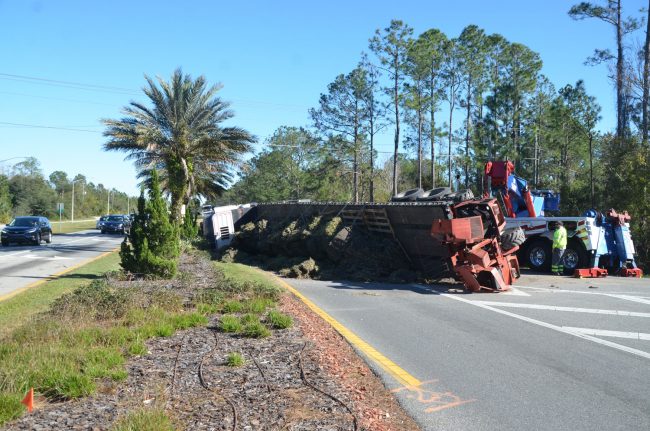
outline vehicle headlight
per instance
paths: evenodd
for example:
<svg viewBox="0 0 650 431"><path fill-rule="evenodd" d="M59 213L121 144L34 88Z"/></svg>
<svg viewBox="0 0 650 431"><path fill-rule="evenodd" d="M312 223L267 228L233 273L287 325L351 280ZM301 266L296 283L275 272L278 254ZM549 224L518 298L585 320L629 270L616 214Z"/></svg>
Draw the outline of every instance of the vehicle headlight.
<svg viewBox="0 0 650 431"><path fill-rule="evenodd" d="M124 224L120 223L116 226L119 228L123 227L123 225Z"/></svg>

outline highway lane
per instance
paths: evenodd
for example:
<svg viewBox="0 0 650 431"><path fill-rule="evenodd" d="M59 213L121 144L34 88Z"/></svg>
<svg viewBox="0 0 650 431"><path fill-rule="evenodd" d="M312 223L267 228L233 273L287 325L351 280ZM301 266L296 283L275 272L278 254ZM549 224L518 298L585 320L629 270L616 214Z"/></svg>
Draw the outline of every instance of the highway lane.
<svg viewBox="0 0 650 431"><path fill-rule="evenodd" d="M13 245L0 247L0 298L12 292L71 267L118 247L124 237L120 235L103 235L97 230L87 230L69 234L55 235L51 244L33 245Z"/></svg>
<svg viewBox="0 0 650 431"><path fill-rule="evenodd" d="M422 383L416 387L404 387L384 368L369 362L413 417L427 430L594 430L650 430L650 280L612 277L595 280L533 275L528 275L519 280L518 289L510 294L464 294L445 286L401 285L303 280L285 280L301 293L357 335Z"/></svg>

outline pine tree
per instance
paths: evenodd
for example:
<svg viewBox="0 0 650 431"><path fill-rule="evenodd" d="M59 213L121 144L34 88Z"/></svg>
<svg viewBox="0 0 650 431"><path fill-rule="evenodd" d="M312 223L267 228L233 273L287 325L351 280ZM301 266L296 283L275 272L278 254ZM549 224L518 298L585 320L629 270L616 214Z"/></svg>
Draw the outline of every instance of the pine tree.
<svg viewBox="0 0 650 431"><path fill-rule="evenodd" d="M162 196L157 172L153 170L151 177L149 196L149 202L145 201L143 190L138 201L138 213L135 219L128 237L122 244L120 253L122 269L132 273L167 278L175 276L177 268L177 259L179 255L179 242L178 231L170 221L166 203Z"/></svg>

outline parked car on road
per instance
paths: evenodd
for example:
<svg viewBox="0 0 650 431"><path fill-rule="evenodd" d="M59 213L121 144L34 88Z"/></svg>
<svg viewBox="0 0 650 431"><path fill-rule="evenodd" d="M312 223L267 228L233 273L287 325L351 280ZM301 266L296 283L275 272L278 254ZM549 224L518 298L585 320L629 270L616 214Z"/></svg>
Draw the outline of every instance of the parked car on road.
<svg viewBox="0 0 650 431"><path fill-rule="evenodd" d="M98 220L96 224L96 229L101 230L105 222L108 217L109 216L101 216Z"/></svg>
<svg viewBox="0 0 650 431"><path fill-rule="evenodd" d="M21 216L13 219L12 222L5 226L0 233L0 241L3 246L7 246L11 243L32 243L36 245L40 245L43 239L48 244L52 242L52 230L50 222L46 217L38 216Z"/></svg>
<svg viewBox="0 0 650 431"><path fill-rule="evenodd" d="M109 233L118 233L125 234L129 233L131 225L130 217L122 215L108 215L101 228L102 234Z"/></svg>

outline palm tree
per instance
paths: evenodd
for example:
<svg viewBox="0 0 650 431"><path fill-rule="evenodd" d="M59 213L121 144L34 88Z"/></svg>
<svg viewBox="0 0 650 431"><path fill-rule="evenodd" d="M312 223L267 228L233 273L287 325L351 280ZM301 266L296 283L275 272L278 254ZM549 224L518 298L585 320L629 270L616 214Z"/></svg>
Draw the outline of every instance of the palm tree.
<svg viewBox="0 0 650 431"><path fill-rule="evenodd" d="M126 160L133 160L138 170L138 178L147 184L154 169L158 171L163 189L171 196L171 218L176 222L180 221L182 205L188 203L192 196L199 195L210 198L221 194L232 178L232 168L239 161L242 154L251 150L251 145L257 138L239 127L220 127L220 123L233 117L234 113L229 109L229 104L214 95L222 87L218 84L208 88L205 77L201 76L194 80L177 69L168 83L158 77L158 86L151 77L145 76L148 86L142 89L153 105L152 109L138 102L132 102L122 110L126 117L116 120L108 119L102 120L106 127L104 134L109 140L103 145L106 151L123 151L128 153Z"/></svg>

